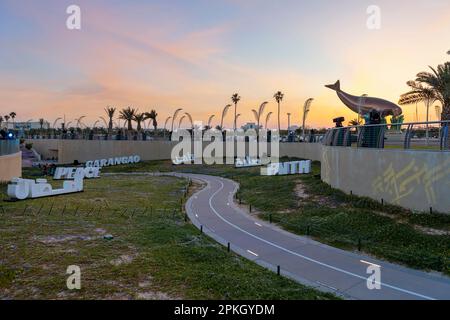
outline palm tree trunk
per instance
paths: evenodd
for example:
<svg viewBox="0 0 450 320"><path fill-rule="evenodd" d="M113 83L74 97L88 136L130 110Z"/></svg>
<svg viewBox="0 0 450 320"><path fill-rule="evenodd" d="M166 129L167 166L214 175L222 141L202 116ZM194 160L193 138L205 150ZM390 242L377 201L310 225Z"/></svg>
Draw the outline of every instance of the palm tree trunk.
<svg viewBox="0 0 450 320"><path fill-rule="evenodd" d="M280 102L278 102L278 129L279 133L281 132L281 128L280 115Z"/></svg>
<svg viewBox="0 0 450 320"><path fill-rule="evenodd" d="M449 103L444 105L442 109L441 120L444 121L450 121L450 101Z"/></svg>
<svg viewBox="0 0 450 320"><path fill-rule="evenodd" d="M236 131L237 127L236 117L237 115L237 103L233 104L235 105L234 112L234 131Z"/></svg>
<svg viewBox="0 0 450 320"><path fill-rule="evenodd" d="M426 134L426 144L428 147L429 143L429 114L429 110L431 102L432 101L428 100L426 102Z"/></svg>

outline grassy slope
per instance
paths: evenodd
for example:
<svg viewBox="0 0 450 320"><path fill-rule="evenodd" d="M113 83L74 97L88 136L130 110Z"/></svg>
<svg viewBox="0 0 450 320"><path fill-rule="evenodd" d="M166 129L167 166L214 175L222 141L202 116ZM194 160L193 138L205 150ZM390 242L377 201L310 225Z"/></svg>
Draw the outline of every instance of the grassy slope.
<svg viewBox="0 0 450 320"><path fill-rule="evenodd" d="M224 248L202 235L190 223L185 223L180 209L186 181L165 177L119 176L86 181L85 193L17 202L0 202L5 211L0 208L0 298L31 299L125 299L145 298L158 299L164 298L213 299L334 299L332 295L321 293L278 276L247 260L226 252ZM80 265L82 272L82 291L70 291L66 289L66 268L70 265ZM113 240L103 240L103 233L115 235ZM35 169L24 172L29 177L38 175ZM4 201L5 186L0 186L2 196Z"/></svg>
<svg viewBox="0 0 450 320"><path fill-rule="evenodd" d="M272 220L288 230L301 235L309 235L322 242L350 250L357 250L359 246L367 253L416 268L441 271L450 275L450 236L441 233L450 231L450 216L437 214L418 214L393 206L383 205L369 199L347 195L324 184L317 176L320 172L320 164L314 164L314 174L305 176L264 177L259 175L259 168L237 169L228 166L185 166L175 167L166 162L147 162L131 167L115 167L106 169L106 171L180 171L224 176L238 181L241 185L240 196L245 203L250 204L259 211L262 218L268 220L271 215ZM300 182L309 196L301 201L296 197L295 188ZM429 230L434 228L439 230Z"/></svg>

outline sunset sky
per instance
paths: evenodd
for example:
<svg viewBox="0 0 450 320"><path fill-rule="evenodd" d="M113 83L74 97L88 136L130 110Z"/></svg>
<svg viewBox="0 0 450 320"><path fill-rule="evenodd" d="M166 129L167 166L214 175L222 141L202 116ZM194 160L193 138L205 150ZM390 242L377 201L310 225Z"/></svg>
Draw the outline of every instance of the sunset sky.
<svg viewBox="0 0 450 320"><path fill-rule="evenodd" d="M292 113L292 124L301 124L300 110L306 98L315 97L308 123L315 126L331 126L333 117L345 116L347 121L356 118L325 85L340 79L344 91L357 95L364 93L397 102L400 95L408 89L405 83L429 65L435 66L450 59L446 53L450 48L450 2L446 0L370 0L159 0L0 0L0 116L15 110L18 121L43 118L51 121L65 115L70 120L83 115L87 116L86 123L91 124L104 114L103 108L110 105L120 108L131 105L143 111L158 110L160 126L178 106L191 113L195 120L207 121L209 115L215 113L217 122L223 106L229 103L231 94L238 92L242 97L238 112L242 114L241 122L253 121L251 110L264 101L271 101L266 110L277 111L272 95L279 89L286 94L282 107L282 124L287 125L287 112ZM82 14L82 30L66 29L66 8L72 4L80 5ZM368 6L373 4L381 8L381 30L369 30L366 25ZM408 121L414 121L415 106L403 107ZM419 104L421 120L424 120L424 106ZM229 113L226 123L231 126L233 116ZM277 118L273 116L271 126L275 127ZM436 117L433 108L432 119Z"/></svg>

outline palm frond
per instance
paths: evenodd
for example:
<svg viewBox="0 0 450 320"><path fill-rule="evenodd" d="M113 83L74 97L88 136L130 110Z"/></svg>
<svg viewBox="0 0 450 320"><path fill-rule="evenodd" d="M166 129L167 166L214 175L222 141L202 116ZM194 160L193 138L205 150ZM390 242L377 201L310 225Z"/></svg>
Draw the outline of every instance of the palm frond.
<svg viewBox="0 0 450 320"><path fill-rule="evenodd" d="M271 116L272 116L273 112L269 112L266 116L265 125L266 123L266 128L267 130L267 125L270 120Z"/></svg>
<svg viewBox="0 0 450 320"><path fill-rule="evenodd" d="M224 107L222 114L222 119L225 118L228 112L231 107L231 105L228 105Z"/></svg>
<svg viewBox="0 0 450 320"><path fill-rule="evenodd" d="M186 111L185 115L189 120L191 124L192 129L194 126L194 124L192 116L188 113Z"/></svg>
<svg viewBox="0 0 450 320"><path fill-rule="evenodd" d="M312 98L310 98L306 100L304 104L303 111L304 109L304 114L307 114L310 110L312 103L315 100Z"/></svg>
<svg viewBox="0 0 450 320"><path fill-rule="evenodd" d="M180 119L179 122L178 128L180 128L183 121L186 117L184 114Z"/></svg>
<svg viewBox="0 0 450 320"><path fill-rule="evenodd" d="M178 109L174 112L173 119L175 121L178 115L182 110L180 107L179 109Z"/></svg>
<svg viewBox="0 0 450 320"><path fill-rule="evenodd" d="M268 103L267 101L265 102L263 102L259 108L259 117L261 117L264 112L265 109Z"/></svg>
<svg viewBox="0 0 450 320"><path fill-rule="evenodd" d="M257 111L254 109L251 110L254 116L256 121L258 121L259 116Z"/></svg>
<svg viewBox="0 0 450 320"><path fill-rule="evenodd" d="M215 116L216 115L211 115L208 120L207 125L210 129L211 128L211 124L213 119Z"/></svg>

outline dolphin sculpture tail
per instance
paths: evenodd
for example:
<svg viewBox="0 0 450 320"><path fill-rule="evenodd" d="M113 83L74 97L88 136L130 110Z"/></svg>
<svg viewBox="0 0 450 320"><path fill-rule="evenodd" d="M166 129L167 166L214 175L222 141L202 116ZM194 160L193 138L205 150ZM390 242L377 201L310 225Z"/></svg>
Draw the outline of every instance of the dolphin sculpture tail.
<svg viewBox="0 0 450 320"><path fill-rule="evenodd" d="M340 91L340 80L339 80L334 84L326 85L325 87L329 88L335 91Z"/></svg>

